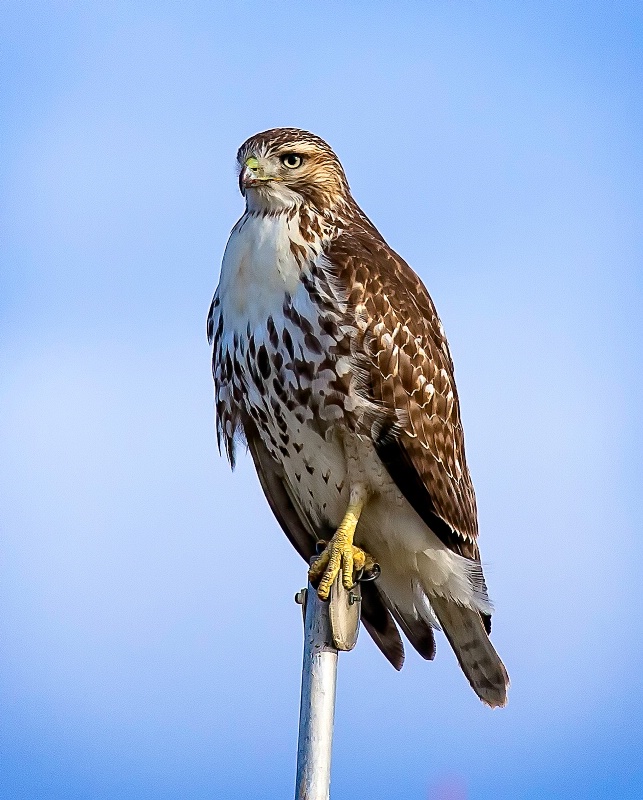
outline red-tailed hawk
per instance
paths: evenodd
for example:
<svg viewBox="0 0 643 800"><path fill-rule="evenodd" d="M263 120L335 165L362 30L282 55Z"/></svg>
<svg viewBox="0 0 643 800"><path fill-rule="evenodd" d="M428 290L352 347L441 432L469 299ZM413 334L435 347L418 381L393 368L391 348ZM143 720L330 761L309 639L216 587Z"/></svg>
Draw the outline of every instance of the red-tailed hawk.
<svg viewBox="0 0 643 800"><path fill-rule="evenodd" d="M399 669L405 655L397 624L423 658L434 659L434 628L442 627L474 692L489 706L505 705L509 676L489 639L491 607L480 562L475 494L467 467L453 365L444 331L426 287L412 269L392 250L352 198L342 166L331 148L321 138L302 130L281 127L248 138L238 151L239 183L247 208L231 232L208 319L208 336L212 345L218 440L234 465L236 438L246 441L266 497L284 531L300 554L309 561L319 541L331 540L310 573L322 599L339 571L347 588L353 583L355 571L377 563L382 571L377 581L363 584L362 622L386 657Z"/></svg>

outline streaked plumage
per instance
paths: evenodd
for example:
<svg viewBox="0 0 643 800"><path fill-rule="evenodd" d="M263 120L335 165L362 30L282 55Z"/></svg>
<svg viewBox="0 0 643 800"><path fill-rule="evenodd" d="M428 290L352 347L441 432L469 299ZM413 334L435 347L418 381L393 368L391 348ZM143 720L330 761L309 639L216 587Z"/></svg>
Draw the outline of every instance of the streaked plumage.
<svg viewBox="0 0 643 800"><path fill-rule="evenodd" d="M315 552L315 541L331 537L346 512L350 488L356 481L368 488L369 497L356 528L355 541L377 560L383 572L376 583L364 584L363 622L380 648L397 669L403 664L403 647L395 622L422 656L432 660L435 650L433 628L441 625L476 693L491 706L505 704L508 676L488 638L491 608L480 563L475 495L467 467L453 365L445 334L429 294L418 276L386 243L352 198L340 161L323 139L298 129L274 129L252 136L239 150L240 185L247 209L231 233L208 320L208 334L212 343L218 439L234 465L236 438L246 441L271 508L290 540L306 560Z"/></svg>

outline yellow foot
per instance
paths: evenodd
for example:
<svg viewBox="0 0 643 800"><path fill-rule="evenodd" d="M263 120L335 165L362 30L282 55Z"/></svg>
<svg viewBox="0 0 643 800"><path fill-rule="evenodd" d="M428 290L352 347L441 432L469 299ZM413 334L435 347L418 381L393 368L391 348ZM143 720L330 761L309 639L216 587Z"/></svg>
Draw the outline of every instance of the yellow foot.
<svg viewBox="0 0 643 800"><path fill-rule="evenodd" d="M309 568L309 579L312 584L317 586L318 597L323 600L328 599L331 585L341 570L343 586L349 590L354 584L354 575L361 570L373 568L375 563L373 558L362 549L353 545L353 539L359 518L367 497L364 488L359 486L351 491L350 503L343 521L317 561Z"/></svg>

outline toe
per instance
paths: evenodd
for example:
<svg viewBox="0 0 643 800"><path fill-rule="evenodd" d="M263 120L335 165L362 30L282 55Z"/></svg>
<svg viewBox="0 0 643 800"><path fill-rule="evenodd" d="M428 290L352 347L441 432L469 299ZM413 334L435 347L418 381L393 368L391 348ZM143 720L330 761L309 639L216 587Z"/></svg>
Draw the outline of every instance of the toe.
<svg viewBox="0 0 643 800"><path fill-rule="evenodd" d="M367 561L367 555L363 549L357 547L353 547L353 553L354 571L357 572L364 569L366 565Z"/></svg>
<svg viewBox="0 0 643 800"><path fill-rule="evenodd" d="M354 571L354 562L353 547L349 547L343 551L342 558L342 578L343 584L346 589L352 588L354 581L353 577Z"/></svg>
<svg viewBox="0 0 643 800"><path fill-rule="evenodd" d="M311 583L314 584L320 580L329 562L330 556L329 550L327 547L310 567L308 572L308 576Z"/></svg>

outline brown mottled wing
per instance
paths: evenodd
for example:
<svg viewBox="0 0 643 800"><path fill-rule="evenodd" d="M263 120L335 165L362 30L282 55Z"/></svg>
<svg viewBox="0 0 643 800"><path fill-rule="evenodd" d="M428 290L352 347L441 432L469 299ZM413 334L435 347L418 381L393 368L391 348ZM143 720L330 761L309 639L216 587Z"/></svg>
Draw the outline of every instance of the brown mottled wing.
<svg viewBox="0 0 643 800"><path fill-rule="evenodd" d="M252 421L246 418L243 423L245 437L264 493L273 513L286 535L297 551L308 563L316 551L316 539L321 538L329 538L333 531L312 531L307 520L298 511L284 481L282 467L270 455ZM376 585L370 582L362 584L361 620L365 627L381 651L396 669L401 669L404 661L404 650L398 629Z"/></svg>
<svg viewBox="0 0 643 800"><path fill-rule="evenodd" d="M479 560L477 542L477 514L474 490L466 464L463 435L452 361L444 332L433 303L423 283L405 262L389 248L376 231L359 225L332 242L327 254L337 278L349 293L349 313L355 315L358 331L354 350L358 368L368 374L367 386L362 389L381 411L381 421L372 428L376 450L401 492L439 538L454 551L468 558Z"/></svg>

